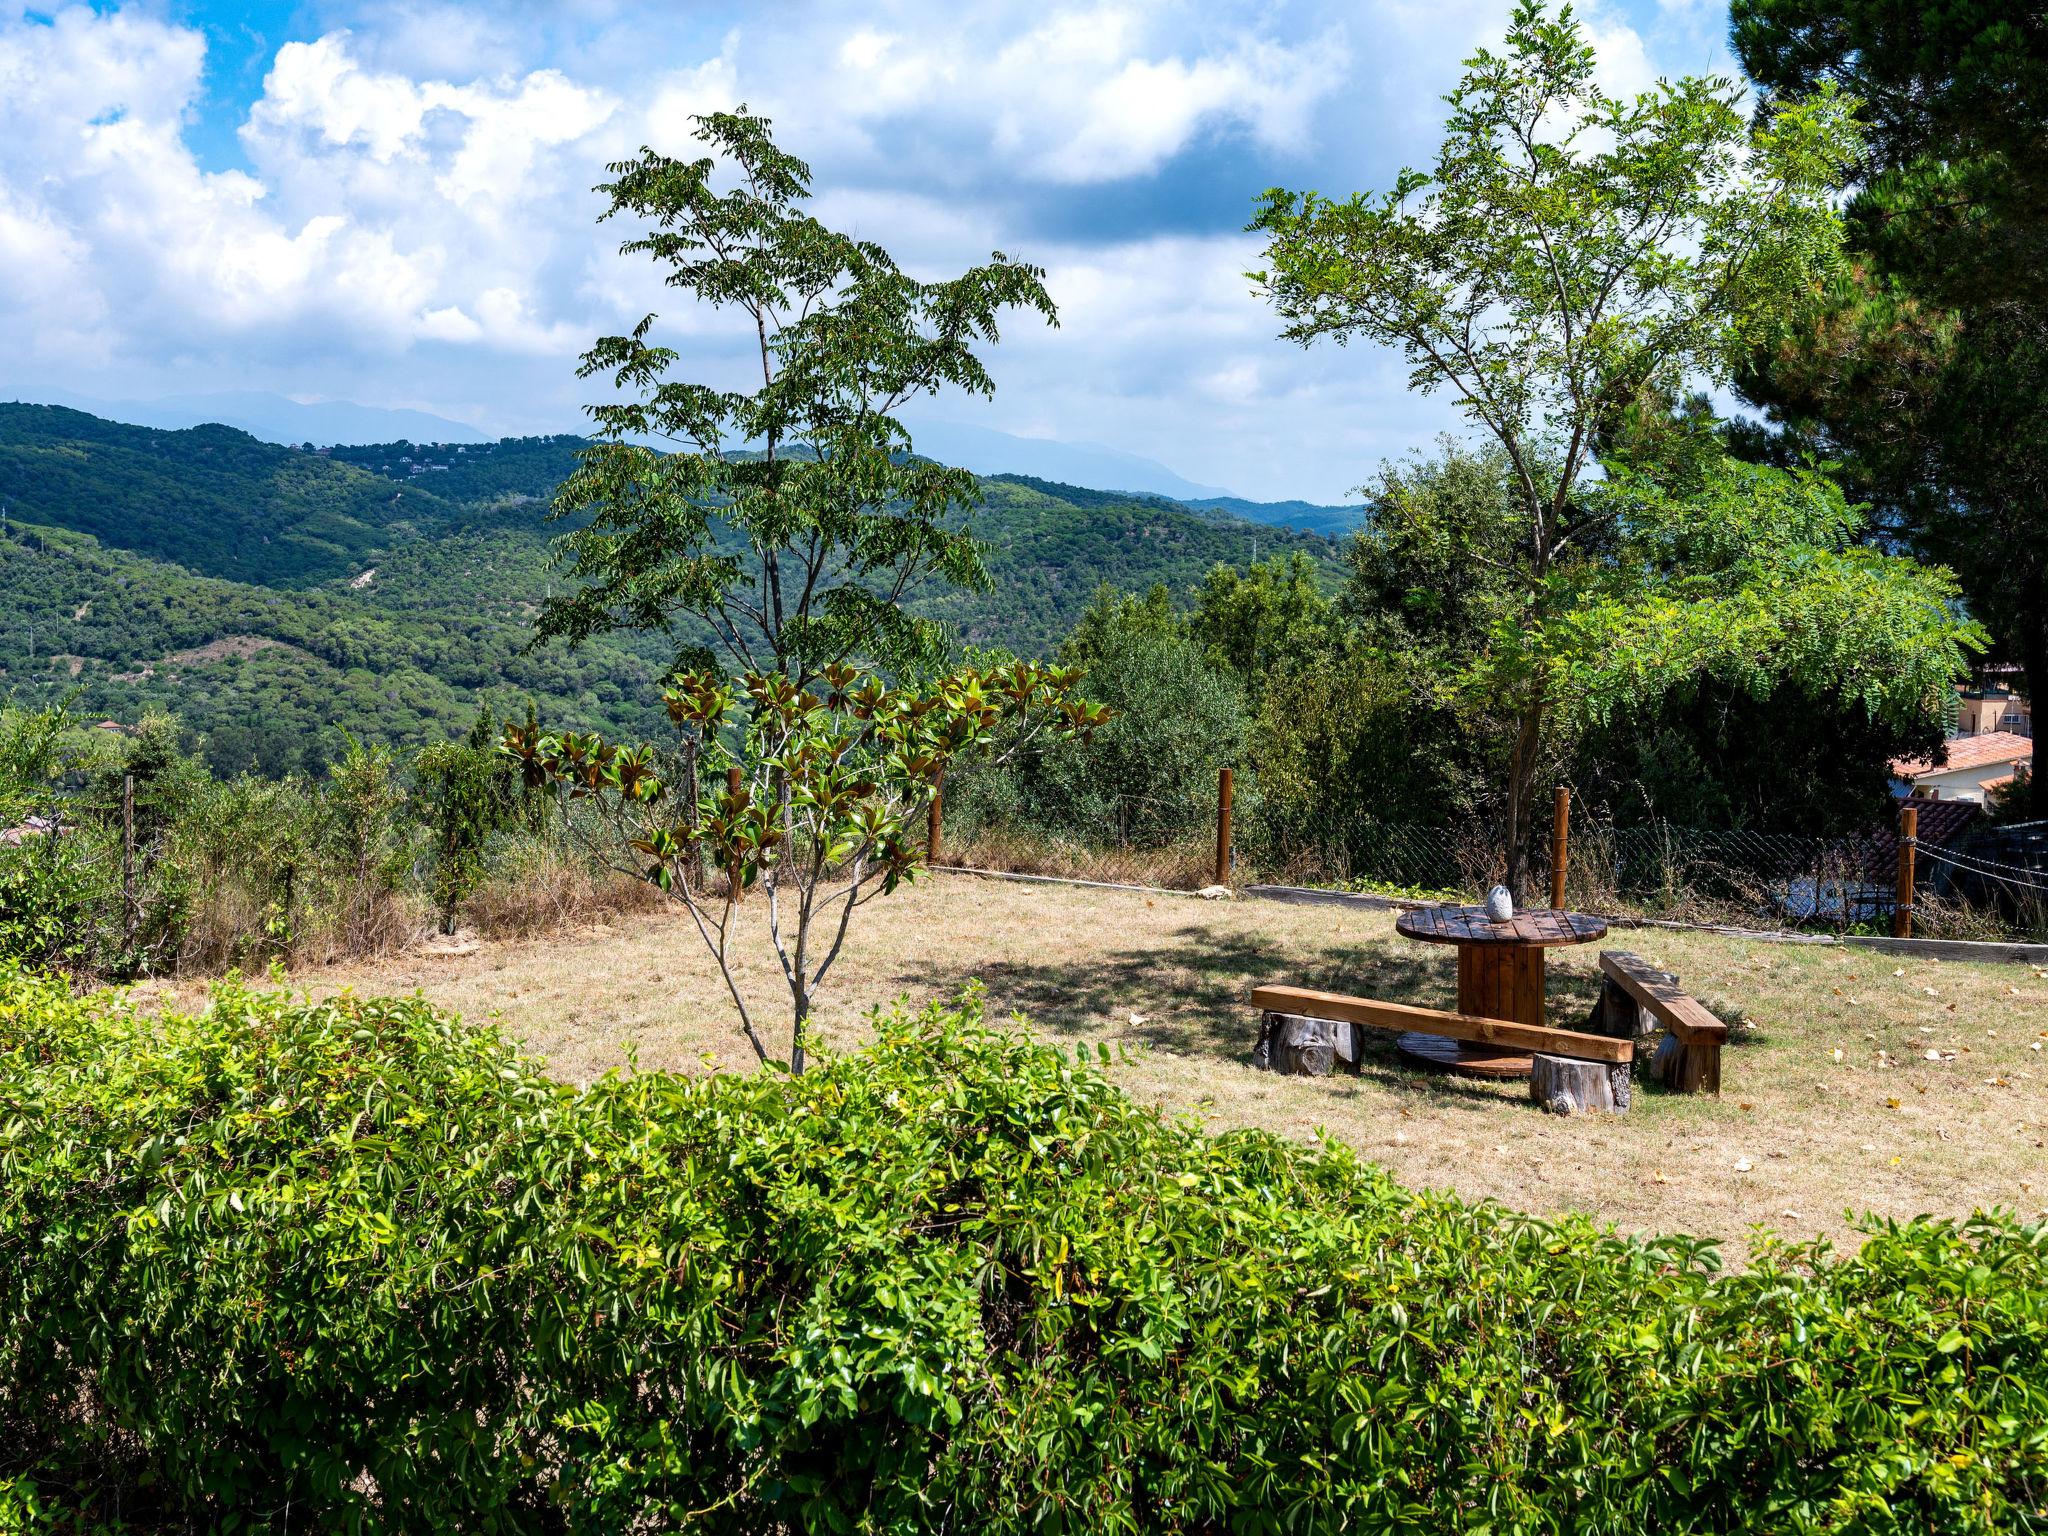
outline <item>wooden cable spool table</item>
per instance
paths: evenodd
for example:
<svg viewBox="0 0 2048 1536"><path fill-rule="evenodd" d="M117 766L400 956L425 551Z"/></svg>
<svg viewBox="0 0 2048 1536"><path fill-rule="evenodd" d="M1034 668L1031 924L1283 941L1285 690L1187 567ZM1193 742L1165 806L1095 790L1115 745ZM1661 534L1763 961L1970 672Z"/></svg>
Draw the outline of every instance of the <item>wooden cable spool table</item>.
<svg viewBox="0 0 2048 1536"><path fill-rule="evenodd" d="M1607 935L1607 922L1597 917L1551 909L1522 912L1506 922L1493 922L1479 905L1417 909L1401 913L1394 926L1401 935L1424 942L1456 945L1458 956L1457 1012L1539 1026L1545 1025L1544 956L1547 948L1593 942ZM1467 1075L1494 1078L1527 1077L1534 1066L1530 1053L1478 1043L1462 1043L1419 1031L1400 1035L1396 1048L1412 1062Z"/></svg>

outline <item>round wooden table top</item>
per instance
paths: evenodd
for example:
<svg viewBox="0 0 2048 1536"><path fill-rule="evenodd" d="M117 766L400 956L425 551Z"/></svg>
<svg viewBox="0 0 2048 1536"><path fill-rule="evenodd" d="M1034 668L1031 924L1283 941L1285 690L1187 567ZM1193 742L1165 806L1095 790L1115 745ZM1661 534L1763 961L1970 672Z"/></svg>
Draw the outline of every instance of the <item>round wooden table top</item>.
<svg viewBox="0 0 2048 1536"><path fill-rule="evenodd" d="M1548 908L1521 912L1506 922L1492 922L1482 906L1447 906L1406 910L1396 919L1396 932L1422 942L1543 947L1574 945L1602 939L1608 932L1607 922L1599 917Z"/></svg>

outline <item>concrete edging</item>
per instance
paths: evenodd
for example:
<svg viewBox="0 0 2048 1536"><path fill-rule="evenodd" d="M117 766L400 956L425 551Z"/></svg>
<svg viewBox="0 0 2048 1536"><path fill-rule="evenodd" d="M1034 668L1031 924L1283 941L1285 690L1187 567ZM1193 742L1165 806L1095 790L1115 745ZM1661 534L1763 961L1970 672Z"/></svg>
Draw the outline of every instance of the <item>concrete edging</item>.
<svg viewBox="0 0 2048 1536"><path fill-rule="evenodd" d="M1032 874L1017 872L988 870L962 866L926 865L931 872L958 874L990 879L1029 883L1044 883L1085 888L1133 892L1151 895L1168 895L1199 900L1198 892L1179 889Z"/></svg>

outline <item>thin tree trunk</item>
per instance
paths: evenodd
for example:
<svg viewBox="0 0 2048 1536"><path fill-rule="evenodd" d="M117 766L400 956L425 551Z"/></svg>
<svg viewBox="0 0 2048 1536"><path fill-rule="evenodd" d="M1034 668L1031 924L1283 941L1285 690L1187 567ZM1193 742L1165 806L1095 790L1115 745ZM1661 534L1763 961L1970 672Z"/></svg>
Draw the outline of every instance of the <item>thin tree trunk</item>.
<svg viewBox="0 0 2048 1536"><path fill-rule="evenodd" d="M2048 605L2037 604L2031 612L2025 631L2018 639L2019 658L2023 673L2022 687L2032 711L2033 732L2038 743L2042 736L2042 718L2044 703L2048 703ZM2048 765L2037 748L2029 777L2027 804L2020 809L2027 819L2048 819Z"/></svg>
<svg viewBox="0 0 2048 1536"><path fill-rule="evenodd" d="M1507 887L1518 908L1523 902L1527 879L1527 835L1540 754L1545 705L1540 692L1525 701L1518 720L1516 738L1511 752L1507 810Z"/></svg>

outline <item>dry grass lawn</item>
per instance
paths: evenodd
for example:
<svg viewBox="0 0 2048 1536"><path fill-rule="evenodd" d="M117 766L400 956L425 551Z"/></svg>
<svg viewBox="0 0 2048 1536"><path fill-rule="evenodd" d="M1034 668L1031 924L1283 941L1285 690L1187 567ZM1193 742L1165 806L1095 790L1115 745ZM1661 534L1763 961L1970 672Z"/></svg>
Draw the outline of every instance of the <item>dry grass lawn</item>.
<svg viewBox="0 0 2048 1536"><path fill-rule="evenodd" d="M1127 1048L1114 1073L1131 1094L1219 1129L1255 1125L1303 1139L1323 1131L1355 1146L1413 1187L1446 1187L1538 1213L1583 1210L1630 1232L1684 1231L1723 1240L1730 1263L1743 1259L1752 1227L1852 1241L1845 1211L1897 1218L2002 1205L2033 1219L2048 1212L2048 973L2025 966L1903 960L1851 949L1777 945L1653 930L1615 932L1608 940L1678 974L1685 987L1734 1023L1719 1101L1639 1089L1628 1116L1558 1119L1534 1110L1524 1088L1418 1074L1403 1067L1387 1042L1354 1077L1283 1078L1248 1067L1257 1021L1244 1001L1253 983L1275 979L1444 1007L1454 1000L1454 952L1397 937L1390 913L1070 888L936 874L864 910L821 1003L820 1031L828 1050L857 1046L875 1006L949 996L974 977L986 983L991 1016L1018 1013L1039 1037ZM494 1017L571 1079L584 1081L626 1062L689 1071L751 1067L714 967L685 919L662 914L548 939L487 942L468 952L322 969L292 978L307 990L414 991L473 1020ZM1551 953L1552 1018L1582 1018L1597 989L1597 944ZM764 1018L775 1021L787 1006L760 909L751 906L743 987Z"/></svg>

